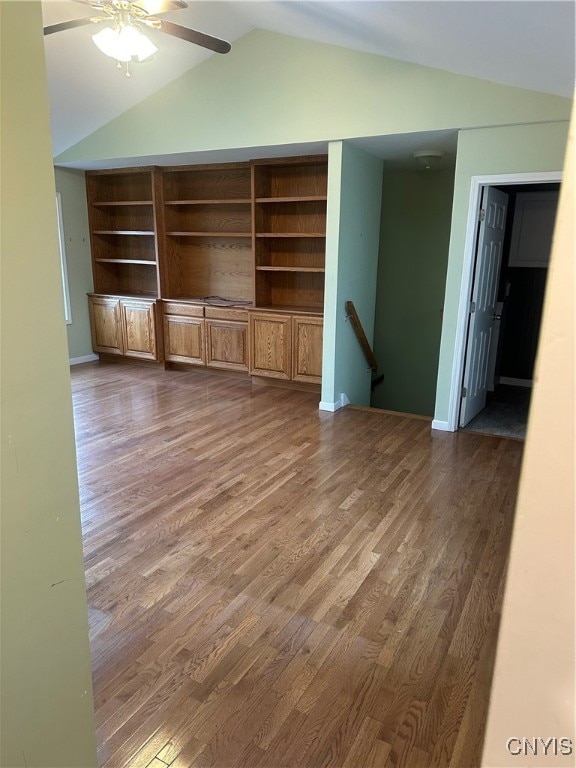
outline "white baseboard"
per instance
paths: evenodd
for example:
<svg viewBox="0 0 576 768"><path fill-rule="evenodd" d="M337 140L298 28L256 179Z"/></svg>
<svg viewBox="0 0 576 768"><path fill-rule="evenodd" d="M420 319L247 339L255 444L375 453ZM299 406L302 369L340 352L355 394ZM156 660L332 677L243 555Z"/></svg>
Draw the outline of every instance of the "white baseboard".
<svg viewBox="0 0 576 768"><path fill-rule="evenodd" d="M444 431L455 431L450 429L449 422L445 421L442 421L434 419L431 424L431 428L435 430Z"/></svg>
<svg viewBox="0 0 576 768"><path fill-rule="evenodd" d="M83 356L69 359L69 365L75 365L99 360L99 355L95 354L91 354L89 355Z"/></svg>
<svg viewBox="0 0 576 768"><path fill-rule="evenodd" d="M319 410L330 412L334 412L342 408L342 403L340 399L334 402L320 401L319 406Z"/></svg>
<svg viewBox="0 0 576 768"><path fill-rule="evenodd" d="M499 383L501 384L531 388L533 385L533 381L528 379L524 379L509 377L499 377Z"/></svg>
<svg viewBox="0 0 576 768"><path fill-rule="evenodd" d="M337 401L333 402L321 401L319 404L319 410L330 412L334 412L351 403L346 393L341 393L340 397Z"/></svg>

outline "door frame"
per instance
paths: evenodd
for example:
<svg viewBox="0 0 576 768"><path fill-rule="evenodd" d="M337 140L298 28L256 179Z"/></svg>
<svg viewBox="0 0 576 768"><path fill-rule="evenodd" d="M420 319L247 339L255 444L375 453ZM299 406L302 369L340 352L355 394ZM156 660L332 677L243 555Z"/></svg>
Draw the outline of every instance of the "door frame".
<svg viewBox="0 0 576 768"><path fill-rule="evenodd" d="M458 430L462 380L464 369L466 344L468 332L468 323L469 305L475 264L477 235L482 188L488 186L500 186L524 184L539 184L563 181L563 171L551 171L549 172L533 172L476 176L471 177L471 184L459 302L450 390L447 430L454 431Z"/></svg>

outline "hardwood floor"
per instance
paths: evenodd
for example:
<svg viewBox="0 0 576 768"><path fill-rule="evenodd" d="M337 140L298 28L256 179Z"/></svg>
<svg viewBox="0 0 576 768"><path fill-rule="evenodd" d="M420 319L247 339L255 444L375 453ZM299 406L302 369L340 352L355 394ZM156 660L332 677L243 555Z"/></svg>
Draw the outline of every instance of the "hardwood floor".
<svg viewBox="0 0 576 768"><path fill-rule="evenodd" d="M190 768L293 768L297 767L383 768L479 765L522 444L476 434L431 432L428 421L347 408L334 414L318 412L315 394L265 387L210 374L155 370L130 365L90 364L72 370L100 765L109 768Z"/></svg>

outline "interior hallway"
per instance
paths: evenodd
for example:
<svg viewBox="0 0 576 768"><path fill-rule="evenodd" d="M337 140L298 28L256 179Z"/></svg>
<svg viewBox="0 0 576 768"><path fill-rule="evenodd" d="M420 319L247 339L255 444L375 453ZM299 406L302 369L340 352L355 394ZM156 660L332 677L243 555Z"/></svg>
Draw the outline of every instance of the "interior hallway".
<svg viewBox="0 0 576 768"><path fill-rule="evenodd" d="M479 765L522 447L520 442L469 433L431 433L428 421L347 408L334 414L318 412L316 395L272 387L257 387L244 380L210 374L152 370L145 367L93 363L72 369L100 766L203 767L359 766L381 768Z"/></svg>

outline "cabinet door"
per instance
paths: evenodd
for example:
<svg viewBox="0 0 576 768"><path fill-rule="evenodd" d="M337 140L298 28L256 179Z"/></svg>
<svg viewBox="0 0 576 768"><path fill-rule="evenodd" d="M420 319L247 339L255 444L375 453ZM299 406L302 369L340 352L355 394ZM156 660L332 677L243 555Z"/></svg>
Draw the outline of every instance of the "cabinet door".
<svg viewBox="0 0 576 768"><path fill-rule="evenodd" d="M247 359L247 323L237 322L230 322L215 320L205 320L206 342L206 364L211 367L248 371Z"/></svg>
<svg viewBox="0 0 576 768"><path fill-rule="evenodd" d="M281 379L289 380L291 371L291 316L273 313L250 313L250 374L265 376Z"/></svg>
<svg viewBox="0 0 576 768"><path fill-rule="evenodd" d="M124 352L125 356L158 361L156 323L156 311L154 302L128 299L122 299L121 304L123 337L124 341Z"/></svg>
<svg viewBox="0 0 576 768"><path fill-rule="evenodd" d="M206 361L204 341L204 320L199 318L180 315L164 315L164 333L165 361L180 362L189 364L204 365Z"/></svg>
<svg viewBox="0 0 576 768"><path fill-rule="evenodd" d="M292 320L293 324L292 329L293 346L292 365L292 378L296 381L315 383L321 383L322 363L323 321L321 317L294 316Z"/></svg>
<svg viewBox="0 0 576 768"><path fill-rule="evenodd" d="M89 310L93 351L102 353L120 355L124 354L120 300L113 297L103 297L89 296Z"/></svg>

